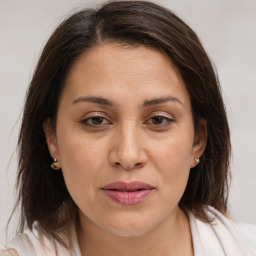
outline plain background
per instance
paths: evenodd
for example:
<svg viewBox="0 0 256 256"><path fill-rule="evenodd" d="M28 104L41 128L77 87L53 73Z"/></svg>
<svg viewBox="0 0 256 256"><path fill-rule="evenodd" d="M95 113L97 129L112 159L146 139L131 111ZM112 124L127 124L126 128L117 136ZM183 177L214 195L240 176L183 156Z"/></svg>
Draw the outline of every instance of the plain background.
<svg viewBox="0 0 256 256"><path fill-rule="evenodd" d="M217 68L227 109L230 125L233 150L231 168L233 176L233 181L231 189L229 209L233 218L245 222L250 222L256 224L256 169L255 165L256 157L256 29L256 0L167 0L165 1L153 1L167 7L172 10L182 18L195 30ZM15 149L21 120L22 108L27 87L32 76L34 68L41 50L49 36L57 25L66 17L74 11L83 7L92 6L103 1L53 0L0 0L0 111L1 115L0 124L0 243L4 244L6 238L5 227L14 203L14 188L17 164ZM13 219L10 230L14 227L16 218Z"/></svg>

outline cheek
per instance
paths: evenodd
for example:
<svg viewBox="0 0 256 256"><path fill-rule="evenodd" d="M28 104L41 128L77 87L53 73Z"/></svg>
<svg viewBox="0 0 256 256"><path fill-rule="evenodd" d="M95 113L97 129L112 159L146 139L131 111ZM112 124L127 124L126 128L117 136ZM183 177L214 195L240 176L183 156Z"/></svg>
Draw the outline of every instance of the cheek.
<svg viewBox="0 0 256 256"><path fill-rule="evenodd" d="M90 201L93 197L93 191L100 186L100 180L99 180L101 176L100 171L105 163L105 156L104 147L99 147L96 141L92 143L89 138L83 135L74 133L70 136L64 132L59 136L58 145L61 165L66 185L69 192L74 201L79 205L86 201Z"/></svg>
<svg viewBox="0 0 256 256"><path fill-rule="evenodd" d="M184 169L189 169L190 165L191 156L193 147L193 141L192 136L187 135L183 135L187 133L183 133L182 136L174 136L164 140L160 141L156 141L154 146L151 143L151 151L152 159L153 159L160 165L162 165L171 170L175 172L175 170Z"/></svg>
<svg viewBox="0 0 256 256"><path fill-rule="evenodd" d="M166 188L165 192L173 195L177 195L181 196L183 193L186 186L190 170L190 166L192 149L192 145L193 141L192 142L191 136L185 136L181 137L177 137L169 140L161 144L161 147L151 147L155 149L152 153L153 164L155 165L155 169L161 173L161 184L163 188Z"/></svg>
<svg viewBox="0 0 256 256"><path fill-rule="evenodd" d="M58 150L61 163L62 167L68 172L72 172L74 174L79 173L79 175L85 172L96 171L97 167L100 163L101 149L98 144L99 144L99 140L92 140L90 136L76 123L71 122L69 121L61 120L59 125L60 129L56 131L58 135ZM91 167L96 166L93 168Z"/></svg>
<svg viewBox="0 0 256 256"><path fill-rule="evenodd" d="M68 172L72 172L72 174L78 174L80 175L86 171L86 172L90 172L92 165L96 165L100 162L96 161L97 159L97 155L96 148L87 141L82 140L81 137L77 139L73 136L69 138L62 140L59 144L60 159L63 170L64 169Z"/></svg>

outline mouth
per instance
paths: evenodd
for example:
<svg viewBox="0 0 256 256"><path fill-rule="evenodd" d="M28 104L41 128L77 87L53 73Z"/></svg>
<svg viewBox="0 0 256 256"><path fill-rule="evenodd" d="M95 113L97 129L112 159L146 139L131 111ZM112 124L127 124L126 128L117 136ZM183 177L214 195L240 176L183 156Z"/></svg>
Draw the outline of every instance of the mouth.
<svg viewBox="0 0 256 256"><path fill-rule="evenodd" d="M109 184L103 187L102 190L109 198L118 203L124 205L131 205L138 204L146 200L155 188L152 186L148 184L143 182L136 181L134 182L127 183L123 182L117 182Z"/></svg>

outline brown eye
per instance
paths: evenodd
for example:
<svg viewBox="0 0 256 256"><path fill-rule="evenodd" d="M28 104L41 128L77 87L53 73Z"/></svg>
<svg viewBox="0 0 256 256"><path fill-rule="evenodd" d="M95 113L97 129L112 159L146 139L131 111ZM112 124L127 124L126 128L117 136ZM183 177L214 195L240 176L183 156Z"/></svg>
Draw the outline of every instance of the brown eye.
<svg viewBox="0 0 256 256"><path fill-rule="evenodd" d="M99 116L94 116L87 118L80 121L84 126L86 126L94 128L100 128L111 124L106 118Z"/></svg>
<svg viewBox="0 0 256 256"><path fill-rule="evenodd" d="M156 117L152 117L151 120L152 120L152 124L157 125L161 125L165 119L168 119L162 116L154 116Z"/></svg>
<svg viewBox="0 0 256 256"><path fill-rule="evenodd" d="M148 120L148 123L152 125L153 127L158 128L162 128L166 127L171 124L171 123L175 121L174 120L161 115L157 115L152 117Z"/></svg>
<svg viewBox="0 0 256 256"><path fill-rule="evenodd" d="M104 119L105 118L101 117L97 116L98 117L92 117L91 119L91 123L94 125L101 125L103 123Z"/></svg>

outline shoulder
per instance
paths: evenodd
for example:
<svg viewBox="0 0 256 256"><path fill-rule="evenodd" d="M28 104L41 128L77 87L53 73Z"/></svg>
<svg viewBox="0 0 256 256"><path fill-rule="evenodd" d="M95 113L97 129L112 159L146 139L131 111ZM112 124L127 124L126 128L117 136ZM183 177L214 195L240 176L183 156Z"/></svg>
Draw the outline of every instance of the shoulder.
<svg viewBox="0 0 256 256"><path fill-rule="evenodd" d="M252 251L256 254L256 225L247 223L236 222L235 225L235 226L237 230L241 235L241 236L244 240L247 245L251 250Z"/></svg>
<svg viewBox="0 0 256 256"><path fill-rule="evenodd" d="M222 247L224 248L226 252L233 252L229 255L256 255L256 225L237 222L225 216L218 211L212 207L206 207L205 210L209 218L213 220L210 224L201 222L202 221L197 220L198 226L201 227L202 234L211 232L215 235L220 242ZM208 225L208 229L204 228ZM237 252L241 252L240 254Z"/></svg>
<svg viewBox="0 0 256 256"><path fill-rule="evenodd" d="M28 236L25 234L18 234L18 235L8 242L5 246L0 249L0 256L23 256L27 255L36 256L36 254L33 245L30 240Z"/></svg>
<svg viewBox="0 0 256 256"><path fill-rule="evenodd" d="M23 233L19 234L14 238L8 242L6 246L0 252L0 256L27 256L52 255L56 255L57 250L60 255L64 256L68 255L67 253L67 249L56 241L51 235L47 234L41 229L37 223L35 223L32 230L26 229Z"/></svg>
<svg viewBox="0 0 256 256"><path fill-rule="evenodd" d="M7 250L0 248L0 256L19 256L19 255L16 250L12 249L7 249Z"/></svg>
<svg viewBox="0 0 256 256"><path fill-rule="evenodd" d="M0 256L18 256L29 255L33 256L36 255L32 244L31 243L29 238L24 234L18 234L16 237L11 240L4 246L0 248Z"/></svg>

